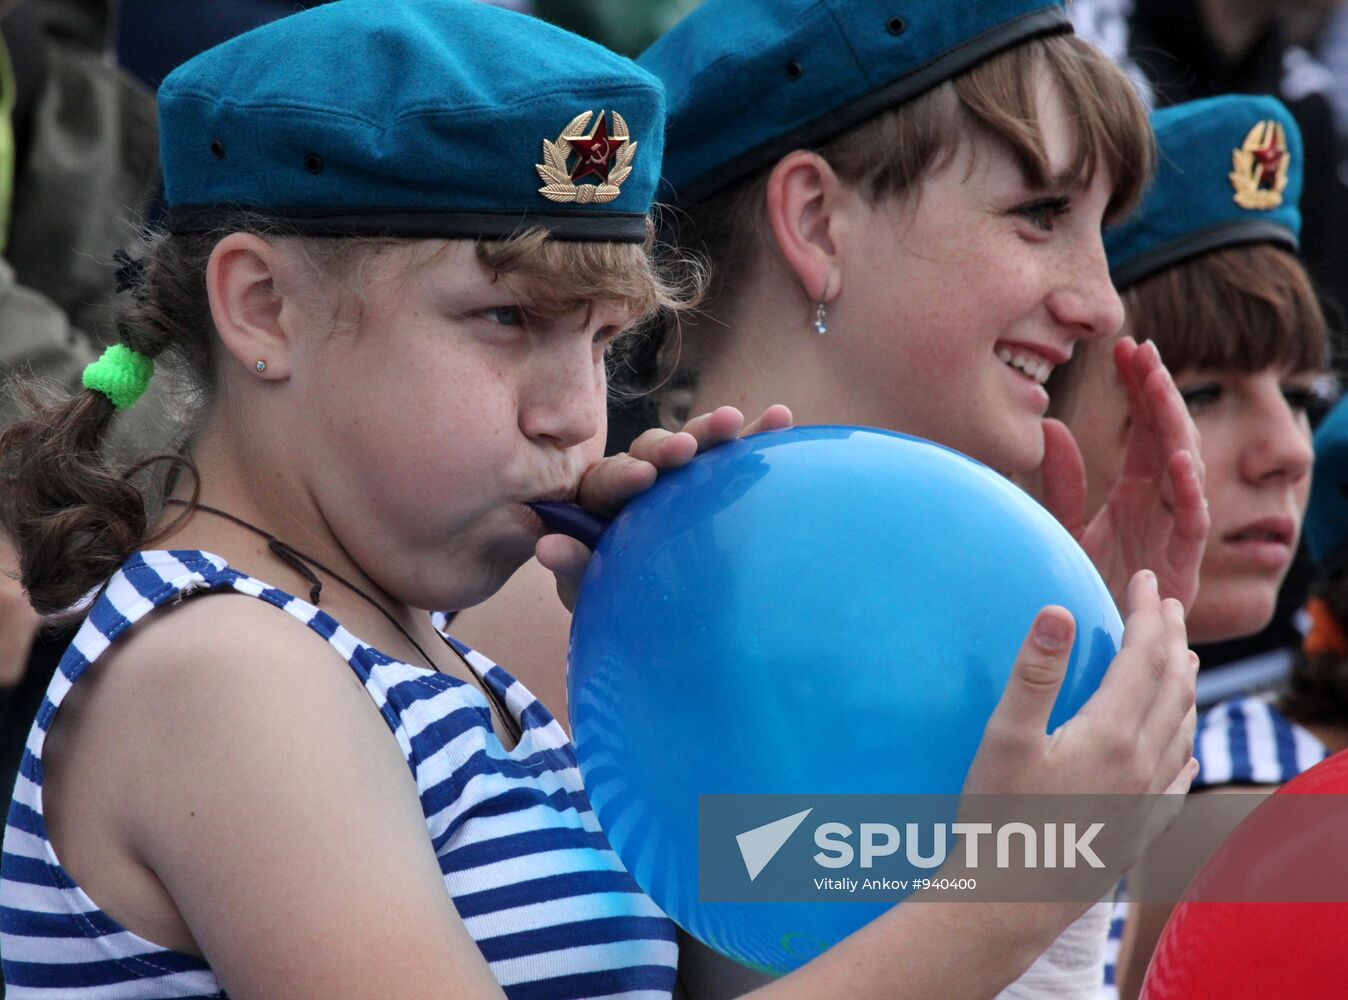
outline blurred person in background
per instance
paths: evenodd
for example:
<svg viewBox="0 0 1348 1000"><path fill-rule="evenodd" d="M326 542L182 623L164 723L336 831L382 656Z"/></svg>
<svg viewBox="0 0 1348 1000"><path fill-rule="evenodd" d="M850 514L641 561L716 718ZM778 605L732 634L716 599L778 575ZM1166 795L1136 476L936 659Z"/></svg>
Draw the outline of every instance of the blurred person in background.
<svg viewBox="0 0 1348 1000"><path fill-rule="evenodd" d="M634 58L701 2L701 0L480 0L486 3L533 15L604 45L612 50ZM148 2L170 3L174 0L144 0Z"/></svg>
<svg viewBox="0 0 1348 1000"><path fill-rule="evenodd" d="M1329 98L1335 108L1335 123L1339 129L1339 136L1348 139L1348 5L1341 0L1326 4L1320 20L1311 35L1316 56L1329 72L1333 82L1330 86ZM1340 163L1340 174L1345 174L1345 167Z"/></svg>
<svg viewBox="0 0 1348 1000"><path fill-rule="evenodd" d="M1104 234L1112 278L1123 299L1126 335L1157 347L1198 429L1212 529L1201 563L1198 592L1185 620L1194 642L1211 643L1257 633L1269 623L1296 547L1311 485L1310 410L1320 404L1326 361L1326 324L1307 274L1297 258L1304 156L1301 137L1284 104L1269 96L1229 95L1157 110L1151 116L1159 152L1157 173L1138 210ZM1103 504L1105 485L1127 477L1128 389L1115 374L1112 342L1083 343L1049 380L1050 416L1062 420L1080 447L1080 465L1043 478L1084 496L1086 517ZM1239 770L1261 759L1275 764L1256 773L1296 772L1325 756L1319 743L1293 753L1297 739L1263 699L1243 697L1225 701L1204 715L1195 752L1201 768L1194 791L1248 780ZM1125 997L1136 997L1151 952L1172 905L1158 902L1175 878L1169 854L1161 872L1144 861L1127 877L1153 887L1129 907L1117 907L1110 933L1123 958L1117 980ZM1052 510L1073 506L1028 480L1026 486ZM1215 829L1205 820L1201 833L1215 844L1229 828ZM1117 979L1107 964L1106 987Z"/></svg>
<svg viewBox="0 0 1348 1000"><path fill-rule="evenodd" d="M1336 0L1077 0L1068 9L1076 31L1118 61L1153 107L1163 107L1227 93L1267 94L1278 97L1288 106L1304 137L1305 149L1301 257L1319 292L1332 334L1341 330L1348 297L1348 248L1341 237L1348 229L1348 187L1341 177L1346 147L1335 125L1332 101L1337 82L1313 54L1318 31L1339 4ZM1272 623L1259 634L1238 640L1196 646L1205 667L1200 677L1200 704L1276 683L1285 675L1302 635L1294 620L1304 602L1312 573L1303 552L1289 573Z"/></svg>
<svg viewBox="0 0 1348 1000"><path fill-rule="evenodd" d="M1340 400L1314 434L1314 474L1304 521L1304 539L1315 573L1306 610L1310 625L1283 689L1260 696L1237 696L1209 708L1201 715L1195 738L1195 755L1201 766L1191 790L1197 795L1241 794L1241 807L1201 813L1203 826L1191 825L1187 857L1168 856L1162 872L1151 877L1148 858L1129 874L1129 881L1141 880L1151 901L1134 905L1120 944L1117 995L1125 1000L1140 997L1153 952L1175 904L1157 901L1193 875L1245 816L1282 785L1332 755L1348 749L1348 400ZM1102 1000L1114 995L1108 985Z"/></svg>
<svg viewBox="0 0 1348 1000"><path fill-rule="evenodd" d="M116 27L116 53L122 66L150 88L156 88L168 73L192 56L226 39L304 8L317 6L327 0L210 0L206 2L184 2L180 0L120 0L120 11Z"/></svg>

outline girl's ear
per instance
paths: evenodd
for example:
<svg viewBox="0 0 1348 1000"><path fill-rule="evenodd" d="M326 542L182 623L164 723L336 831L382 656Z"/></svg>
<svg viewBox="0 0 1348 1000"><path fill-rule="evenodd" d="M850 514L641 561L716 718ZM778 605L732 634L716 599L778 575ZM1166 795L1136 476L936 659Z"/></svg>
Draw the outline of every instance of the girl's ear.
<svg viewBox="0 0 1348 1000"><path fill-rule="evenodd" d="M769 176L766 199L769 220L780 255L788 268L797 278L807 298L813 303L829 303L842 291L842 270L839 238L846 223L841 207L851 192L824 158L813 152L797 150L780 159Z"/></svg>
<svg viewBox="0 0 1348 1000"><path fill-rule="evenodd" d="M294 310L285 308L284 283L278 280L283 261L276 247L258 236L247 233L230 233L214 247L206 268L206 282L213 322L227 352L256 377L268 380L285 379L289 373L295 333L293 329Z"/></svg>

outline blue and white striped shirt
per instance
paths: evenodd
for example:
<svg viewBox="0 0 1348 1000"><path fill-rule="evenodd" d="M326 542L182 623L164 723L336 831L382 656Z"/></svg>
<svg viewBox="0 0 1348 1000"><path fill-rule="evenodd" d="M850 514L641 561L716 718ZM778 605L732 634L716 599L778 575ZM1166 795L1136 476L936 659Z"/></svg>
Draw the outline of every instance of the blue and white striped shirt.
<svg viewBox="0 0 1348 1000"><path fill-rule="evenodd" d="M178 998L224 996L207 962L149 942L120 926L86 895L61 866L46 831L42 797L42 756L45 737L66 693L108 646L148 612L197 590L230 589L270 602L324 636L359 678L400 745L417 785L431 840L459 914L511 1000L594 997L669 998L674 985L677 950L674 926L640 890L606 842L587 800L569 741L546 709L516 681L481 655L455 644L519 723L524 735L510 752L495 737L487 701L477 688L452 677L392 659L357 639L321 610L228 567L221 558L193 550L135 554L111 580L62 660L30 734L8 819L0 868L0 953L11 998Z"/></svg>

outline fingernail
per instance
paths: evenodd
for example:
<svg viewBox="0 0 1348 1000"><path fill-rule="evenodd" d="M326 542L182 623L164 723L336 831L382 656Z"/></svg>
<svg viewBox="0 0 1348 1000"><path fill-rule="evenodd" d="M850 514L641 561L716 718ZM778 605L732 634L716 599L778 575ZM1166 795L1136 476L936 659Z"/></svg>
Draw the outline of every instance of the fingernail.
<svg viewBox="0 0 1348 1000"><path fill-rule="evenodd" d="M1069 634L1069 628L1065 622L1053 615L1043 615L1036 621L1033 631L1033 636L1036 643L1041 649L1048 651L1058 651L1066 644Z"/></svg>

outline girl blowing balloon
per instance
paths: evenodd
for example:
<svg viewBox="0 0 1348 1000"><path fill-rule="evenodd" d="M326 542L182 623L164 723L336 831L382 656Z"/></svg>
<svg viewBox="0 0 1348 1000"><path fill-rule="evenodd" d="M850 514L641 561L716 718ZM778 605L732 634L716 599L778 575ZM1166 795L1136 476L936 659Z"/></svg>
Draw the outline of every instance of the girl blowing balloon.
<svg viewBox="0 0 1348 1000"><path fill-rule="evenodd" d="M570 499L610 512L666 468L741 430L739 413L723 407L677 434L651 433L620 458L602 463L606 347L647 311L686 304L650 263L648 213L663 133L660 87L628 62L531 19L457 0L345 0L290 17L207 52L167 80L160 95L169 231L150 237L119 345L86 373L84 394L46 403L2 438L4 525L21 553L24 584L38 609L84 617L31 733L5 836L0 944L12 996L305 997L669 996L675 983L675 931L619 865L593 819L564 733L527 689L481 655L435 632L425 609L464 608L491 595L532 552L573 586L586 554L568 539L544 535L528 501ZM1182 791L1190 778L1192 668L1179 609L1145 573L1130 584L1127 640L1097 698L1051 738L1043 731L1071 644L1072 622L1049 608L1034 623L969 780L971 791ZM1015 977L1081 907L949 906L904 904L763 993L779 997L980 996ZM183 456L126 470L110 465L100 447L106 427L170 358L181 368L196 426ZM775 407L747 430L784 426L790 415Z"/></svg>
<svg viewBox="0 0 1348 1000"><path fill-rule="evenodd" d="M638 316L686 296L660 279L645 249L663 125L660 87L627 61L542 23L474 3L350 0L297 15L223 45L182 68L160 91L169 231L149 237L118 345L86 372L84 394L43 406L3 438L5 525L21 551L25 588L40 611L87 614L32 731L6 834L0 935L10 995L315 997L573 995L670 990L674 977L673 927L630 881L596 829L564 736L525 690L478 655L440 638L422 608L463 607L491 593L533 550L543 530L524 502L577 495L611 503L650 477L651 467L635 459L591 471L603 435L606 349ZM188 454L166 491L103 457L106 428L170 358L180 371L197 422ZM541 153L589 127L611 136L572 156L563 202L539 194ZM495 54L512 48L520 68L503 78ZM685 459L696 442L679 435L662 443Z"/></svg>

